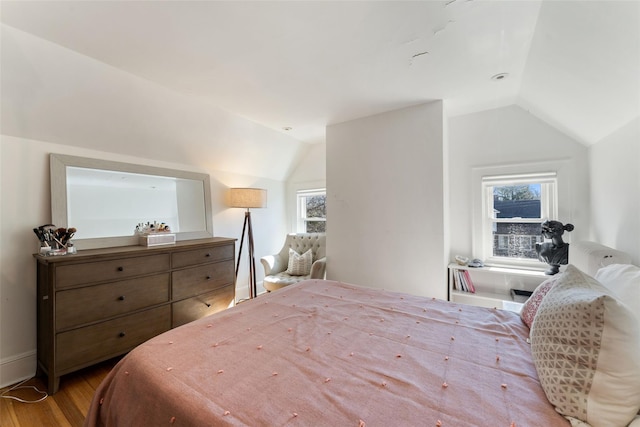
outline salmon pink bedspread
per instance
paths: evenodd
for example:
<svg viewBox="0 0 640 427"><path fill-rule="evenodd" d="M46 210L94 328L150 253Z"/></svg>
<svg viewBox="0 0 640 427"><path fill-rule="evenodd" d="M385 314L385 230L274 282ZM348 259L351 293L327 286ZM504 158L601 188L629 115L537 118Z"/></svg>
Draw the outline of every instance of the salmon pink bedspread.
<svg viewBox="0 0 640 427"><path fill-rule="evenodd" d="M528 329L516 313L476 307L330 281L309 280L257 298L215 315L207 317L162 334L139 346L121 360L96 391L84 426L342 426L547 427L570 425L547 400L539 383L527 341Z"/></svg>

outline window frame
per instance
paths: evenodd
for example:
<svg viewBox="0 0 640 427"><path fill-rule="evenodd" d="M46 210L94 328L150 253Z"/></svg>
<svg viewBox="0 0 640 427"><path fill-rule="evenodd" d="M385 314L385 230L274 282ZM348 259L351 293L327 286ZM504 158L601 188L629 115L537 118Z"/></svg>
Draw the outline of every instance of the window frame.
<svg viewBox="0 0 640 427"><path fill-rule="evenodd" d="M480 180L482 199L481 218L479 222L480 228L480 244L474 246L479 247L481 256L485 264L490 265L507 266L538 269L546 265L537 259L494 256L494 225L500 223L542 223L545 219L558 218L558 172L552 172L519 173L509 174L487 175L481 176ZM521 185L540 184L540 218L520 218L516 221L512 218L495 218L493 207L493 188L498 186Z"/></svg>
<svg viewBox="0 0 640 427"><path fill-rule="evenodd" d="M312 189L301 189L296 191L296 233L307 233L306 223L310 222L326 222L326 218L306 217L306 198L320 195L325 196L325 204L326 202L326 188L316 188ZM326 231L326 224L325 226L325 233Z"/></svg>

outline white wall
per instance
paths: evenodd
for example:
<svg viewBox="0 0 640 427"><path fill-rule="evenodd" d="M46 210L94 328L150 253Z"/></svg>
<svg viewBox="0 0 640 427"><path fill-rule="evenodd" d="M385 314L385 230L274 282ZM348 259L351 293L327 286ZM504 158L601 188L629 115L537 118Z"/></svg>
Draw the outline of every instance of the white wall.
<svg viewBox="0 0 640 427"><path fill-rule="evenodd" d="M474 170L488 170L503 171L508 167L512 172L526 172L545 164L559 168L559 221L575 224L575 231L564 234L567 241L587 240L589 233L588 151L586 147L548 125L518 106L512 106L449 118L449 139L450 161L449 175L450 213L450 260L457 254L472 258L476 257L473 251L472 231L473 227L473 200L480 192L480 187L474 187Z"/></svg>
<svg viewBox="0 0 640 427"><path fill-rule="evenodd" d="M284 183L275 180L204 169L196 166L156 161L141 158L12 137L2 136L0 143L0 181L1 195L0 204L0 317L0 387L31 376L35 373L36 327L36 264L31 254L37 252L38 242L31 228L51 222L49 180L49 153L58 153L191 171L210 174L211 180L212 204L214 235L237 238L236 249L238 249L244 216L244 210L229 208L225 205L225 193L229 187L255 186L268 189L268 208L252 210L254 230L256 258L269 254L274 241L281 244L282 237L286 232ZM245 247L237 285L237 298L248 297L248 267ZM257 279L261 281L264 273L258 264Z"/></svg>
<svg viewBox="0 0 640 427"><path fill-rule="evenodd" d="M606 245L630 253L634 264L640 265L640 118L636 118L625 126L592 146L589 151L590 161L590 170L592 226L592 239Z"/></svg>
<svg viewBox="0 0 640 427"><path fill-rule="evenodd" d="M417 106L329 126L327 130L327 278L373 287L392 289L414 294L446 298L446 259L444 253L445 196L443 150L444 122L442 101Z"/></svg>
<svg viewBox="0 0 640 427"><path fill-rule="evenodd" d="M194 165L209 169L270 178L283 181L288 177L306 145L292 138L283 131L273 130L205 102L196 95L186 96L73 51L2 24L1 29L1 124L2 134L30 139L124 154L156 160Z"/></svg>
<svg viewBox="0 0 640 427"><path fill-rule="evenodd" d="M226 171L230 176L263 177L247 179L242 184L231 178L234 186L258 185L262 180L280 182L279 186L268 194L269 204L268 215L285 215L284 182L308 147L283 132L270 129L207 103L196 96L186 96L32 35L2 24L1 79L0 97L2 102L1 127L2 135L129 156L133 158L187 165L188 168L216 172L219 177ZM261 210L252 213L256 233L260 228Z"/></svg>
<svg viewBox="0 0 640 427"><path fill-rule="evenodd" d="M180 94L55 44L2 24L1 29L1 124L1 152L0 268L0 387L35 373L35 262L31 256L37 249L33 227L50 222L49 152L60 153L208 173L211 177L214 234L220 236L240 238L244 214L242 210L225 208L224 194L228 187L256 186L268 189L268 208L252 210L256 257L272 253L287 231L284 181L308 146L292 138L284 132L270 129L207 103L197 97ZM248 263L244 260L240 264L237 292L239 299L247 295ZM258 280L262 279L263 271L258 263Z"/></svg>

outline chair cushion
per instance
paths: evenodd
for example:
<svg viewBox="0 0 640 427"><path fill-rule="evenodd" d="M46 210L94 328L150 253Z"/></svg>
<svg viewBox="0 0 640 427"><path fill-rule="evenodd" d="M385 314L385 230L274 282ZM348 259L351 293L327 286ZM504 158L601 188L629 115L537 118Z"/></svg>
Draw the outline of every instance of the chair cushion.
<svg viewBox="0 0 640 427"><path fill-rule="evenodd" d="M301 255L294 250L289 247L289 256L288 265L286 273L293 276L305 276L310 274L313 261L313 255L311 249L308 250Z"/></svg>
<svg viewBox="0 0 640 427"><path fill-rule="evenodd" d="M308 275L304 276L291 276L285 272L281 272L274 275L270 275L265 277L263 281L263 286L266 290L270 291L274 291L283 287L291 285L310 278Z"/></svg>

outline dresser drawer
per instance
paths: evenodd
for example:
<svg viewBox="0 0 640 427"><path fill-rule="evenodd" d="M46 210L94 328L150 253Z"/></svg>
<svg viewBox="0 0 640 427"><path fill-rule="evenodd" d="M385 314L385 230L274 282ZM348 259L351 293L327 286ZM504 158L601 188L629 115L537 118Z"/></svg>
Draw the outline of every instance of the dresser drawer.
<svg viewBox="0 0 640 427"><path fill-rule="evenodd" d="M126 352L145 341L157 335L170 329L171 323L171 316L170 305L168 304L157 308L144 311L97 324L58 334L56 338L56 368L62 374L67 370L97 362Z"/></svg>
<svg viewBox="0 0 640 427"><path fill-rule="evenodd" d="M47 373L49 394L58 391L61 376L101 361L124 354L143 342L170 329L174 322L173 311L175 302L175 321L181 324L225 308L235 300L235 239L213 237L201 239L181 241L160 247L129 246L80 250L76 255L55 257L33 254L37 261L37 327L37 361L39 369Z"/></svg>
<svg viewBox="0 0 640 427"><path fill-rule="evenodd" d="M233 261L224 261L176 271L172 272L172 300L179 300L210 291L223 286L229 285L234 283L235 273Z"/></svg>
<svg viewBox="0 0 640 427"><path fill-rule="evenodd" d="M102 320L169 301L169 293L170 273L156 275L86 287L65 290L57 292L56 297L57 308L56 313L56 331L62 330L88 323Z"/></svg>
<svg viewBox="0 0 640 427"><path fill-rule="evenodd" d="M177 251L172 254L172 268L178 268L192 266L200 264L225 260L234 258L235 245L222 245L224 246L219 246L183 251Z"/></svg>
<svg viewBox="0 0 640 427"><path fill-rule="evenodd" d="M207 293L180 301L173 304L173 317L172 326L173 328L218 312L227 308L233 304L235 299L235 292L234 285L231 284Z"/></svg>
<svg viewBox="0 0 640 427"><path fill-rule="evenodd" d="M119 280L146 274L168 271L170 267L169 253L138 257L133 257L118 259L59 266L57 270L56 288L60 289L78 285L106 281Z"/></svg>

